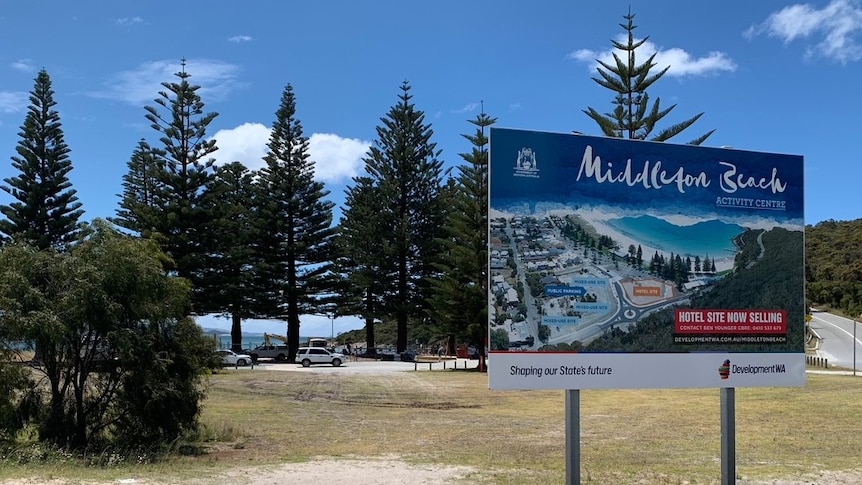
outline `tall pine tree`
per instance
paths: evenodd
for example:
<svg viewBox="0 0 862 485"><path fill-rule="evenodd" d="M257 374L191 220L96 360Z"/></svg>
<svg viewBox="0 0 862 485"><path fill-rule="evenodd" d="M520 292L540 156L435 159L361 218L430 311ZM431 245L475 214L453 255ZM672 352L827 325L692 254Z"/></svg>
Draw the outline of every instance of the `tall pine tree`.
<svg viewBox="0 0 862 485"><path fill-rule="evenodd" d="M606 136L610 137L657 141L666 141L680 133L696 122L704 113L700 113L684 121L670 126L653 135L653 131L658 123L677 106L673 105L662 110L659 97L650 108L647 89L662 77L671 66L666 67L658 72L653 72L653 68L657 65L654 61L656 54L651 55L645 62L638 64L636 60L636 49L643 45L650 37L635 40L634 32L637 27L634 23L635 15L630 13L624 16L626 23L619 25L624 29L627 36L627 43L612 40L614 49L622 52L624 59L614 52L614 65L598 60L601 67L597 68L600 77L591 78L599 85L615 93L612 113L603 114L591 107L583 112L596 122ZM715 131L712 130L688 143L699 146Z"/></svg>
<svg viewBox="0 0 862 485"><path fill-rule="evenodd" d="M443 205L441 195L442 161L438 159L440 152L432 141L433 131L430 124L426 124L424 112L416 109L411 100L410 85L405 81L402 85L398 101L381 120L382 125L377 126L377 138L365 159L365 167L381 199L388 201L381 215L389 229L381 235L387 247L391 249L396 272L392 275L380 275L381 278L392 278L395 285L394 294L388 300L389 312L395 316L397 327L397 351L404 352L407 346L408 321L412 318L423 318L430 293L430 278L437 272L433 265L438 252L437 241L443 221Z"/></svg>
<svg viewBox="0 0 862 485"><path fill-rule="evenodd" d="M145 140L141 139L127 163L128 171L123 177L123 193L118 195L120 199L120 207L116 210L116 218L111 218L111 222L136 233L142 237L147 238L152 237L152 232L158 228L164 226L164 222L159 220L163 215L161 208L161 195L163 191L159 181L160 169L156 162L153 150Z"/></svg>
<svg viewBox="0 0 862 485"><path fill-rule="evenodd" d="M339 256L337 260L338 271L347 282L341 292L341 313L360 316L365 322L366 335L366 349L376 348L374 321L378 318L382 318L386 311L384 303L388 294L392 294L392 281L386 276L394 273L392 253L384 236L390 229L385 219L380 217L388 202L380 197L380 191L376 190L371 179L367 177L354 177L352 186L345 191L344 211L337 242Z"/></svg>
<svg viewBox="0 0 862 485"><path fill-rule="evenodd" d="M36 76L27 113L19 134L20 138L16 148L17 156L12 156L12 166L20 172L17 176L5 179L1 189L12 196L16 201L0 207L0 211L7 218L0 221L0 231L7 237L17 236L40 249L63 249L76 239L79 229L79 219L83 211L68 176L73 167L65 141L59 114L55 109L56 103L49 74L43 69Z"/></svg>
<svg viewBox="0 0 862 485"><path fill-rule="evenodd" d="M314 180L314 162L309 158L308 141L296 116L296 101L292 86L288 84L285 88L276 115L264 160L267 165L260 170L256 204L258 228L255 250L260 257L257 281L259 298L267 315L287 319L288 361L294 361L299 345L300 315L321 312L330 309L326 298L331 295L334 288L333 263L336 257L334 238L336 231L332 226L332 211L334 204L324 199L329 193L322 183Z"/></svg>
<svg viewBox="0 0 862 485"><path fill-rule="evenodd" d="M488 325L488 242L487 238L488 210L488 138L485 130L497 121L483 112L470 122L476 127L475 134L463 135L472 145L471 152L460 154L467 164L458 167L457 188L445 228L445 237L439 240L446 256L440 266L441 277L433 279L434 290L431 311L432 319L440 324L446 332L461 342L468 342L478 349L484 349Z"/></svg>
<svg viewBox="0 0 862 485"><path fill-rule="evenodd" d="M179 82L162 82L164 89L154 101L157 106L145 106L146 118L160 135L160 146L152 148L152 155L158 168L156 172L158 192L156 198L161 215L153 219L152 235L162 246L173 262L172 268L178 276L189 278L193 284L193 293L196 313L198 308L207 306L201 299L199 283L205 266L205 255L213 249L206 247L205 243L213 239L206 234L213 214L208 212L207 189L214 176L214 160L211 155L218 149L215 140L207 139L206 131L209 124L217 117L218 113L204 113L204 104L197 92L201 86L189 83L191 75L185 71L185 60L180 71L175 74Z"/></svg>
<svg viewBox="0 0 862 485"><path fill-rule="evenodd" d="M238 161L218 167L213 182L208 190L210 206L208 210L212 215L206 235L210 238L205 245L212 249L205 254L205 262L199 283L199 312L224 314L231 318L231 346L234 351L242 350L242 319L256 317L256 291L254 279L256 257L252 244L256 239L253 208L254 174Z"/></svg>

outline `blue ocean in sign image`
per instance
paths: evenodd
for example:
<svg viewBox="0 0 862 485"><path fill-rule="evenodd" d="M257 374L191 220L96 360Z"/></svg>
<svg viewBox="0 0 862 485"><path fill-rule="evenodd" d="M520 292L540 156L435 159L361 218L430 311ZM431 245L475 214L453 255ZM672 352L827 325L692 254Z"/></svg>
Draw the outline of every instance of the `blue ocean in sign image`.
<svg viewBox="0 0 862 485"><path fill-rule="evenodd" d="M698 256L702 258L706 256L720 258L734 255L738 249L734 246L733 239L743 233L745 229L741 226L716 220L705 221L690 225L679 226L658 218L650 216L639 216L610 219L606 223L619 232L647 246L685 256Z"/></svg>

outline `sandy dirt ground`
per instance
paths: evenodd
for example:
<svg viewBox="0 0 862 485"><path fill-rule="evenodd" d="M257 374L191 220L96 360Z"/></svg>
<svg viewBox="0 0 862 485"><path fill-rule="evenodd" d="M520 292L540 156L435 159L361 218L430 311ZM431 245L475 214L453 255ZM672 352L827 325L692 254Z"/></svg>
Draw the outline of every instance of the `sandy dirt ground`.
<svg viewBox="0 0 862 485"><path fill-rule="evenodd" d="M478 471L468 467L413 465L395 457L375 459L321 459L303 463L267 467L239 468L217 475L174 481L149 479L145 477L129 477L106 482L56 479L49 480L33 478L0 481L0 485L207 485L217 483L235 485L271 485L289 483L371 485L453 485L459 483L469 483L469 477ZM862 483L862 470L848 472L824 472L798 479L780 479L761 481L737 480L738 485L857 485Z"/></svg>
<svg viewBox="0 0 862 485"><path fill-rule="evenodd" d="M290 483L317 484L382 485L441 485L454 484L476 471L467 467L420 465L409 464L400 459L394 457L377 459L322 459L301 463L267 467L239 468L217 475L172 481L168 480L155 480L144 477L130 477L107 482L79 480L26 478L0 481L0 485L202 485L219 484L242 485L270 485Z"/></svg>
<svg viewBox="0 0 862 485"><path fill-rule="evenodd" d="M836 472L824 471L816 475L807 476L803 479L797 479L787 480L781 479L761 481L739 481L740 485L744 484L749 485L855 485L862 484L862 470L857 470L848 472Z"/></svg>

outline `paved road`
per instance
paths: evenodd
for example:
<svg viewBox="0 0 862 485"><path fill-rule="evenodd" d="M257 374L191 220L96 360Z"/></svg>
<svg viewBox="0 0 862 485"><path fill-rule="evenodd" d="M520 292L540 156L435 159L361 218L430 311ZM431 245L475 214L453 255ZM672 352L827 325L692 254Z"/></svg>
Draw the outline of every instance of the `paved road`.
<svg viewBox="0 0 862 485"><path fill-rule="evenodd" d="M850 369L854 368L854 338L853 320L823 312L813 312L810 327L821 338L819 347L817 351L817 356L826 358L830 367L835 366ZM862 370L862 323L857 322L855 346L856 356L856 371Z"/></svg>

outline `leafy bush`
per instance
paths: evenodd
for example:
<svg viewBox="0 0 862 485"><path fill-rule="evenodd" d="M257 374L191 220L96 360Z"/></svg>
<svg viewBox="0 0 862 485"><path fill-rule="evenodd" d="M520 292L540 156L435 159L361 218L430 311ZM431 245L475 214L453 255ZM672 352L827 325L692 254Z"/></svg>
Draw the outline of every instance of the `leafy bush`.
<svg viewBox="0 0 862 485"><path fill-rule="evenodd" d="M153 242L121 235L104 222L96 221L92 229L67 252L39 251L22 244L8 244L0 249L0 309L0 325L7 337L34 345L41 365L33 369L35 377L40 378L40 387L8 367L0 368L0 426L7 440L27 422L36 425L41 442L69 450L163 450L197 428L207 364L215 345L189 317L189 282L165 273L166 257ZM130 453L111 451L125 456Z"/></svg>

